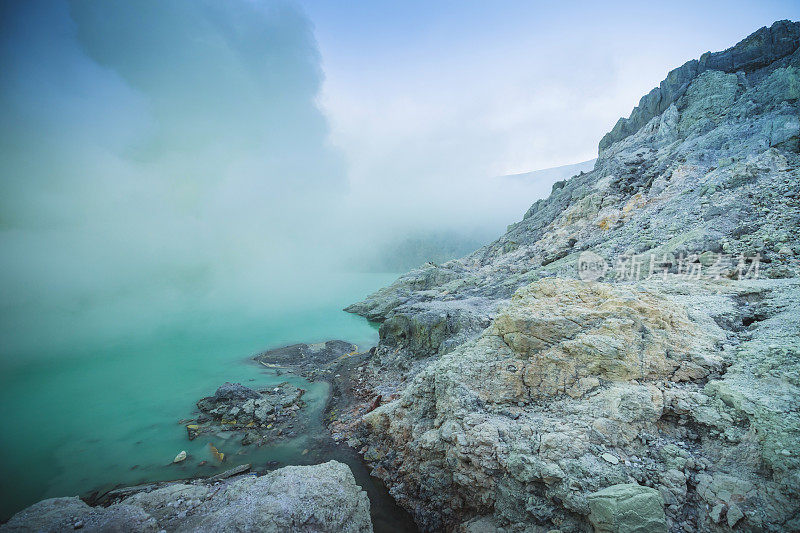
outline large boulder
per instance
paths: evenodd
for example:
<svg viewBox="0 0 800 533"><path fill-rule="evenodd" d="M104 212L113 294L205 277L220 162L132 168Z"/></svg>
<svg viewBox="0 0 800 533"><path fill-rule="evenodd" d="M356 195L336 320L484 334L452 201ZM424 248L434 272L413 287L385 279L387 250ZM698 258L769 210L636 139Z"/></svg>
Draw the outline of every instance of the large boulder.
<svg viewBox="0 0 800 533"><path fill-rule="evenodd" d="M589 519L595 529L595 533L667 533L667 526L663 507L664 503L660 494L656 489L635 484L617 484L589 495L588 499L591 512Z"/></svg>
<svg viewBox="0 0 800 533"><path fill-rule="evenodd" d="M0 527L0 532L58 532L78 529L89 532L145 532L149 531L204 532L210 533L252 531L268 533L310 532L317 533L372 533L368 495L357 485L349 468L341 463L330 461L312 466L288 466L260 477L245 475L218 482L171 483L152 490L142 490L107 508L89 506L77 498L58 498L42 501L18 513L6 524Z"/></svg>
<svg viewBox="0 0 800 533"><path fill-rule="evenodd" d="M249 531L276 532L296 532L365 533L373 531L369 513L370 505L367 495L357 484L349 468L341 463L331 461L317 466L289 466L259 478L245 477L228 486L223 494L218 494L207 513L201 514L196 521L188 522L181 528L186 531L206 531L210 533Z"/></svg>

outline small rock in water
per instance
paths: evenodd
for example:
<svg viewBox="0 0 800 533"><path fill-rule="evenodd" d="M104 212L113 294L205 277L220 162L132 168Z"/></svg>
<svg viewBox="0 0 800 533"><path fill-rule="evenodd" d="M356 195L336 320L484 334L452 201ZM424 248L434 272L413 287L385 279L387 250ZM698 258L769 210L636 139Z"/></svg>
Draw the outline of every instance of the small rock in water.
<svg viewBox="0 0 800 533"><path fill-rule="evenodd" d="M187 452L185 451L180 451L176 456L173 461L173 463L178 463L184 461L187 457Z"/></svg>
<svg viewBox="0 0 800 533"><path fill-rule="evenodd" d="M199 425L195 424L188 424L190 425L186 425L186 428L189 440L193 440L198 436L199 430Z"/></svg>

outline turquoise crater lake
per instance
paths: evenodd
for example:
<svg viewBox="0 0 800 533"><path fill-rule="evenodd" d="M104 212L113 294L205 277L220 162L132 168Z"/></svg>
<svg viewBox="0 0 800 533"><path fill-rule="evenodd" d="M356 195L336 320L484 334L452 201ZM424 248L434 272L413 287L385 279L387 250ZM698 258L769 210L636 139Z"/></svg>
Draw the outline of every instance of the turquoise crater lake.
<svg viewBox="0 0 800 533"><path fill-rule="evenodd" d="M127 303L80 309L45 309L33 305L14 314L5 311L0 362L0 438L3 449L0 521L33 502L49 497L83 494L93 490L153 481L210 475L239 464L277 461L285 465L309 460L302 454L318 437L313 430L269 447L241 447L236 440L221 434L213 442L228 457L222 466L214 465L206 438L189 441L181 421L195 412L195 402L229 380L257 388L288 381L307 389L305 400L311 413L319 412L324 405L329 385L276 374L248 360L261 350L298 342L316 342L335 338L350 341L365 349L377 342L377 326L340 309L396 278L394 274L342 274L307 286L290 306L285 296L242 308L201 299L177 303L165 314L162 300L149 311L147 298L134 299ZM170 464L180 450L186 450L190 458L179 465Z"/></svg>

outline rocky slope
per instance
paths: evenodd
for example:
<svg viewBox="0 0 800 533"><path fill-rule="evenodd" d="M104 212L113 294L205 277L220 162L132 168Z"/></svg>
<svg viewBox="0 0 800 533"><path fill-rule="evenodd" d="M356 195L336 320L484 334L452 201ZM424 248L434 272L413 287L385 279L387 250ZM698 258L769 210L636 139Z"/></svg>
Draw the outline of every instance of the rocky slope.
<svg viewBox="0 0 800 533"><path fill-rule="evenodd" d="M312 466L289 466L260 477L245 475L222 480L199 480L183 483L167 483L123 490L113 505L91 507L76 497L44 500L18 513L5 525L0 526L0 532L52 532L73 531L156 532L160 531L223 532L255 531L264 532L342 532L361 533L372 532L367 494L358 487L348 466L334 461Z"/></svg>
<svg viewBox="0 0 800 533"><path fill-rule="evenodd" d="M554 185L551 197L537 202L500 239L465 258L413 271L348 310L381 322L381 343L353 379L371 385L373 400L340 415L342 428L424 530L589 531L800 531L800 264L800 23L783 21L761 29L727 51L706 55L675 70L602 140L595 169Z"/></svg>

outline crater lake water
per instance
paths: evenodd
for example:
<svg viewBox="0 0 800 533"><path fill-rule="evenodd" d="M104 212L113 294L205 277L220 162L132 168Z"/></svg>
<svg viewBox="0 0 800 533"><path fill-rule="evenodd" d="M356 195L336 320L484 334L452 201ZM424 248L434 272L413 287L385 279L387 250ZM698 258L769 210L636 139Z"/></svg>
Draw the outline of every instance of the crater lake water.
<svg viewBox="0 0 800 533"><path fill-rule="evenodd" d="M174 305L170 314L147 309L148 298L138 298L128 305L89 306L85 309L42 309L34 305L13 315L5 311L0 363L0 442L2 449L0 520L42 498L83 494L116 486L211 475L244 463L308 464L332 458L307 453L323 428L317 428L269 447L242 447L231 434L213 436L213 444L227 455L224 464L214 463L206 437L189 441L182 421L196 413L195 402L228 380L259 388L289 381L308 390L304 397L310 413L321 413L329 385L273 372L248 359L262 350L293 343L343 339L365 349L377 343L377 326L340 309L395 279L395 274L345 274L320 282L316 290L303 290L291 304L285 296L240 308L234 305L220 306L201 299ZM183 449L190 458L173 466L172 459ZM363 482L364 471L355 473Z"/></svg>

